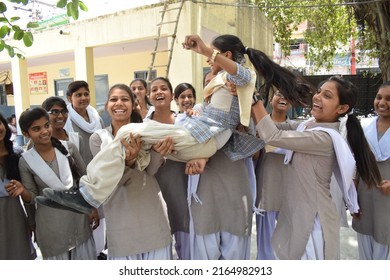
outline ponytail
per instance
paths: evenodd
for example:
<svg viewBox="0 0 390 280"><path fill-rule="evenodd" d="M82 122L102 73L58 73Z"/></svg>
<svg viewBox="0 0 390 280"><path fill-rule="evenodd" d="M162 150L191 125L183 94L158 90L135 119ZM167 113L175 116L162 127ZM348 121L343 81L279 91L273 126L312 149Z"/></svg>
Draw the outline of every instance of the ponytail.
<svg viewBox="0 0 390 280"><path fill-rule="evenodd" d="M264 104L268 103L269 98L268 94L273 86L277 88L289 102L295 106L307 106L311 101L312 96L315 92L315 88L301 76L286 68L285 68L274 62L264 53L262 51L251 48L245 48L245 52L258 73L263 79L263 84L260 89L260 93L264 96Z"/></svg>
<svg viewBox="0 0 390 280"><path fill-rule="evenodd" d="M379 185L382 180L380 172L374 155L365 137L364 132L361 126L360 122L355 115L349 114L346 124L347 132L347 140L352 151L354 155L356 163L356 167L360 177L366 183L368 187Z"/></svg>

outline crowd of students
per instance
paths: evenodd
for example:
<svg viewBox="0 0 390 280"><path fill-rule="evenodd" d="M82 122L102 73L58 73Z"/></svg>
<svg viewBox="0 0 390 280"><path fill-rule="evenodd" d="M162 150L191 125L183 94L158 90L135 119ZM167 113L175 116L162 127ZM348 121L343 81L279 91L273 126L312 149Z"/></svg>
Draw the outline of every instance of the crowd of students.
<svg viewBox="0 0 390 280"><path fill-rule="evenodd" d="M105 259L103 252L107 248L108 259L133 260L171 260L174 254L179 260L250 260L253 215L256 215L257 245L257 259L319 259L338 259L340 255L340 227L347 210L353 217L353 227L358 237L359 259L389 259L390 233L390 83L382 84L373 102L377 116L362 124L352 112L357 100L358 89L346 79L335 76L322 82L316 90L299 76L275 63L259 50L245 47L238 37L231 35L218 36L208 47L197 34L185 37L183 47L206 57L211 69L204 82L204 101L196 103L196 90L190 83L180 83L174 89L168 78L158 77L149 84L138 78L129 84L115 84L109 90L105 107L112 121L106 128L96 110L89 103L89 87L86 81L71 82L67 91L68 106L62 98L48 97L40 107L24 111L19 118L20 129L29 142L23 154L15 153L11 139L11 128L0 114L0 259L36 259L33 242L37 243L43 259ZM312 104L310 120L295 121L287 119L287 111L293 106ZM178 113L171 109L172 100L177 103ZM261 88L255 88L257 78L263 82ZM247 66L246 59L250 61L255 70ZM271 112L265 109L270 102Z"/></svg>

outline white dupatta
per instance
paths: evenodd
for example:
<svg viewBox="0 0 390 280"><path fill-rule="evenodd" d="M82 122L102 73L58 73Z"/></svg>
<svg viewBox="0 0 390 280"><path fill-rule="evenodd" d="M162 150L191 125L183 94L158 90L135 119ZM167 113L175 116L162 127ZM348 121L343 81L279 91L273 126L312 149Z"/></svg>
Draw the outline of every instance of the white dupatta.
<svg viewBox="0 0 390 280"><path fill-rule="evenodd" d="M90 120L90 122L88 122L80 115L74 110L71 104L67 104L67 108L69 112L69 118L68 118L66 123L65 124L64 129L69 132L74 132L73 126L72 125L72 121L84 131L88 133L92 133L99 129L103 129L100 121L100 117L96 109L89 105L87 108L87 112Z"/></svg>
<svg viewBox="0 0 390 280"><path fill-rule="evenodd" d="M377 117L368 119L361 122L363 127L366 138L376 159L376 161L380 162L388 160L390 157L390 129L388 129L380 139L378 142L377 121Z"/></svg>
<svg viewBox="0 0 390 280"><path fill-rule="evenodd" d="M56 159L58 163L59 171L59 178L57 175L47 164L33 147L27 151L22 154L27 163L30 167L40 178L47 186L55 190L61 191L70 189L73 185L73 178L67 156L63 155L59 150L55 148ZM68 147L65 142L61 141L66 148Z"/></svg>

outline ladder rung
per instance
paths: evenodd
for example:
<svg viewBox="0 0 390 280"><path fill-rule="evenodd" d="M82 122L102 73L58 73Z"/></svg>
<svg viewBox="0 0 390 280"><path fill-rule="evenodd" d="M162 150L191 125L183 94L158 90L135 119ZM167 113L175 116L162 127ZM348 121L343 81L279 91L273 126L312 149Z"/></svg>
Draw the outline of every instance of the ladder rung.
<svg viewBox="0 0 390 280"><path fill-rule="evenodd" d="M152 67L150 66L149 68L153 68L162 67L166 67L169 65L155 65Z"/></svg>
<svg viewBox="0 0 390 280"><path fill-rule="evenodd" d="M176 10L180 9L182 7L176 7L168 9L164 10L161 10L159 11L160 13L169 11Z"/></svg>
<svg viewBox="0 0 390 280"><path fill-rule="evenodd" d="M162 22L156 25L159 26L165 24L176 23L177 21L176 20L174 21Z"/></svg>
<svg viewBox="0 0 390 280"><path fill-rule="evenodd" d="M174 34L170 34L172 35L162 35L158 37L155 37L154 40L158 40L162 38L167 38L171 37L175 38L177 36Z"/></svg>
<svg viewBox="0 0 390 280"><path fill-rule="evenodd" d="M170 50L168 49L164 50L160 50L151 52L151 54L153 54L165 52L170 52Z"/></svg>

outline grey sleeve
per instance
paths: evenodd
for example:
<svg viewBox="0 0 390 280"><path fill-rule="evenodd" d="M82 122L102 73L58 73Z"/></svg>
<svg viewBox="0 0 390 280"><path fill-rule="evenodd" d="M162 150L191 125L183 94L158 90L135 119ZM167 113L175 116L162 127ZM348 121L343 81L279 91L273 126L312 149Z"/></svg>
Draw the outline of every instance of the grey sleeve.
<svg viewBox="0 0 390 280"><path fill-rule="evenodd" d="M27 163L24 159L22 156L19 161L19 168L21 179L21 181L25 188L31 195L31 201L25 204L34 204L35 202L35 197L40 194L39 193L39 189L37 184L34 178L32 171Z"/></svg>
<svg viewBox="0 0 390 280"><path fill-rule="evenodd" d="M77 169L78 169L80 174L83 175L87 174L86 173L86 165L79 151L76 146L72 143L71 142L67 142L70 154L73 159Z"/></svg>

